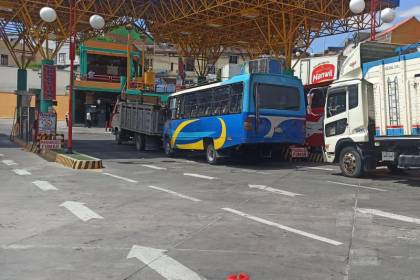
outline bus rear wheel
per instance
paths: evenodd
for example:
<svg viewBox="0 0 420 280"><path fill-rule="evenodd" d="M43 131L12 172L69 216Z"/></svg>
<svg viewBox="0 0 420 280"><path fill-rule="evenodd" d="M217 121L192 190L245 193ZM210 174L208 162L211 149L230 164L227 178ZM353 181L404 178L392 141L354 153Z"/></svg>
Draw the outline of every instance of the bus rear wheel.
<svg viewBox="0 0 420 280"><path fill-rule="evenodd" d="M364 171L363 166L363 162L360 154L356 149L355 147L346 147L341 151L340 156L340 168L342 172L345 176L350 177L357 178L362 176Z"/></svg>
<svg viewBox="0 0 420 280"><path fill-rule="evenodd" d="M206 158L208 163L212 165L215 165L219 163L220 161L220 157L216 149L215 148L213 143L209 143L206 147Z"/></svg>

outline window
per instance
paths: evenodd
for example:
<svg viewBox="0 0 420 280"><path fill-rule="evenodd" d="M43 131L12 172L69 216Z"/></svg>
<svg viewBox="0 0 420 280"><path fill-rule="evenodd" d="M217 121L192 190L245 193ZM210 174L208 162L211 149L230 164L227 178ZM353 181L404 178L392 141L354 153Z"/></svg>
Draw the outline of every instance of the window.
<svg viewBox="0 0 420 280"><path fill-rule="evenodd" d="M348 87L349 97L349 110L357 107L358 105L358 89L357 85L353 85Z"/></svg>
<svg viewBox="0 0 420 280"><path fill-rule="evenodd" d="M346 131L347 125L347 118L343 118L343 119L338 120L327 124L325 127L325 134L328 138L329 137L342 134Z"/></svg>
<svg viewBox="0 0 420 280"><path fill-rule="evenodd" d="M191 118L222 115L240 113L242 110L243 88L243 83L236 83L234 84L221 86L197 91L174 97L171 97L169 104L171 112L171 119Z"/></svg>
<svg viewBox="0 0 420 280"><path fill-rule="evenodd" d="M195 67L195 60L192 58L187 58L186 60L185 67L185 71L194 71Z"/></svg>
<svg viewBox="0 0 420 280"><path fill-rule="evenodd" d="M212 115L217 115L228 114L229 112L229 96L230 86L222 86L214 89L213 97L212 112L213 110Z"/></svg>
<svg viewBox="0 0 420 280"><path fill-rule="evenodd" d="M58 58L58 63L60 63L65 64L66 60L66 53L59 53Z"/></svg>
<svg viewBox="0 0 420 280"><path fill-rule="evenodd" d="M171 63L170 66L170 71L173 72L174 70L174 63Z"/></svg>
<svg viewBox="0 0 420 280"><path fill-rule="evenodd" d="M388 84L388 98L389 120L389 125L393 126L397 126L400 125L399 103L398 90L398 80L396 76L393 80L389 77L387 82Z"/></svg>
<svg viewBox="0 0 420 280"><path fill-rule="evenodd" d="M6 66L8 66L8 55L6 55L2 54L1 57L1 62L0 64Z"/></svg>
<svg viewBox="0 0 420 280"><path fill-rule="evenodd" d="M317 88L310 91L311 96L312 94L312 99L311 108L320 108L325 106L326 88Z"/></svg>
<svg viewBox="0 0 420 280"><path fill-rule="evenodd" d="M243 83L236 83L231 85L230 98L229 113L233 114L237 113L241 113L242 109L243 86Z"/></svg>
<svg viewBox="0 0 420 280"><path fill-rule="evenodd" d="M327 105L327 117L331 117L346 111L346 93L345 89L343 89L338 91L330 93L328 96Z"/></svg>
<svg viewBox="0 0 420 280"><path fill-rule="evenodd" d="M230 55L229 58L229 64L238 64L238 56L236 55Z"/></svg>
<svg viewBox="0 0 420 280"><path fill-rule="evenodd" d="M262 109L290 110L297 111L300 109L300 96L298 88L277 85L263 84L256 84L254 91L254 96L256 96L258 100L258 107Z"/></svg>
<svg viewBox="0 0 420 280"><path fill-rule="evenodd" d="M208 65L208 74L216 74L216 70L215 65Z"/></svg>

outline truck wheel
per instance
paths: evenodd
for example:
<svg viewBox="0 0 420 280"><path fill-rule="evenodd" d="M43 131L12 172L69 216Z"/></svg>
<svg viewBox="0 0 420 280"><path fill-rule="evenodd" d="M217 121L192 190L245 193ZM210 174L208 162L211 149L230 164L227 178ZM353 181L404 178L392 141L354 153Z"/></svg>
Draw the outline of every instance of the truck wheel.
<svg viewBox="0 0 420 280"><path fill-rule="evenodd" d="M356 178L362 176L364 171L363 168L363 164L361 156L355 147L346 147L341 151L340 156L340 168L342 172L345 176L350 177Z"/></svg>
<svg viewBox="0 0 420 280"><path fill-rule="evenodd" d="M213 143L209 143L206 147L206 158L208 163L212 165L215 165L219 163L220 161L220 157L216 149L215 148Z"/></svg>
<svg viewBox="0 0 420 280"><path fill-rule="evenodd" d="M141 134L136 134L135 137L136 150L140 152L140 151L144 151L145 150L146 142L145 135Z"/></svg>
<svg viewBox="0 0 420 280"><path fill-rule="evenodd" d="M119 145L123 144L122 143L121 134L120 136L120 132L121 131L117 130L115 132L115 142Z"/></svg>
<svg viewBox="0 0 420 280"><path fill-rule="evenodd" d="M164 144L164 152L167 157L172 157L174 156L174 152L169 141L165 141Z"/></svg>
<svg viewBox="0 0 420 280"><path fill-rule="evenodd" d="M395 164L389 164L388 166L387 164L388 171L393 174L399 174L404 173L404 170L400 168Z"/></svg>

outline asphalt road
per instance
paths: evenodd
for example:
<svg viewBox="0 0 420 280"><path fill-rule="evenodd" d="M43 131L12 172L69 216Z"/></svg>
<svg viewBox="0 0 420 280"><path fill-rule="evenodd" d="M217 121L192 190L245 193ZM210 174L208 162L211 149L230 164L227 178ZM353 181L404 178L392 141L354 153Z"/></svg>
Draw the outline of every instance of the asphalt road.
<svg viewBox="0 0 420 280"><path fill-rule="evenodd" d="M0 121L0 279L24 280L49 279L143 279L147 280L178 279L226 279L227 274L245 272L254 280L303 279L354 279L411 280L420 279L420 176L418 170L397 176L390 175L384 170L380 170L363 179L351 179L340 176L337 166L271 162L257 164L236 162L218 166L208 166L201 157L166 158L160 151L136 152L133 145L116 145L111 135L100 129L76 128L75 146L78 150L103 159L105 168L99 171L83 171L71 170L24 151L8 141L8 122Z"/></svg>

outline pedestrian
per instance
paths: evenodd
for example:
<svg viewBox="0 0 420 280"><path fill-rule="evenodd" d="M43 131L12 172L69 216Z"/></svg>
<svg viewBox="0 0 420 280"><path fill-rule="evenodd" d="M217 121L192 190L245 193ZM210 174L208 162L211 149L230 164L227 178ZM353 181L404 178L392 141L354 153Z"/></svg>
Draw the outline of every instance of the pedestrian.
<svg viewBox="0 0 420 280"><path fill-rule="evenodd" d="M70 113L66 112L65 117L67 128L69 125L69 114Z"/></svg>
<svg viewBox="0 0 420 280"><path fill-rule="evenodd" d="M92 121L91 117L91 113L88 111L86 114L86 119L87 127L90 128L91 126Z"/></svg>

